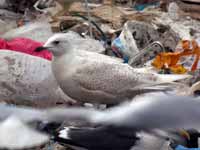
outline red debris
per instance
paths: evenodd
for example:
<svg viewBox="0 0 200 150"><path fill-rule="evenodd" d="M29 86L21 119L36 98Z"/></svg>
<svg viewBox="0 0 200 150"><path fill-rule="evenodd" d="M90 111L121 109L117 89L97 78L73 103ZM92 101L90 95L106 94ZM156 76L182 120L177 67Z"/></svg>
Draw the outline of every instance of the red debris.
<svg viewBox="0 0 200 150"><path fill-rule="evenodd" d="M14 51L20 52L28 54L35 56L37 56L48 60L52 60L52 55L49 51L45 50L40 52L35 52L34 50L38 47L42 46L43 44L43 43L26 38L15 38L13 39L8 41L4 39L0 39L0 50L5 49L9 50Z"/></svg>

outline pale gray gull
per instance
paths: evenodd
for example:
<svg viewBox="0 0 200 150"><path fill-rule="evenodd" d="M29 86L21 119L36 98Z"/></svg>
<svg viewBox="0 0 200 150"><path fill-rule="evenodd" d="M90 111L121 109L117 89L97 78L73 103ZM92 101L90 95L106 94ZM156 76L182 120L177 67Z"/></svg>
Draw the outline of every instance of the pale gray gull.
<svg viewBox="0 0 200 150"><path fill-rule="evenodd" d="M54 56L52 64L52 70L58 83L63 91L69 96L74 99L80 102L98 103L113 104L118 103L127 99L130 99L139 93L143 93L151 91L161 90L162 86L159 84L168 83L178 80L188 78L191 76L187 75L161 75L156 73L148 72L145 73L139 69L135 69L128 65L117 61L113 62L112 59L107 56L100 54L89 52L83 52L88 54L86 57L79 57L80 50L74 49L71 41L67 40L67 34L63 33L60 33L50 37L43 47L36 48L36 51L40 51L44 49L47 49L52 52L53 56Z"/></svg>
<svg viewBox="0 0 200 150"><path fill-rule="evenodd" d="M103 111L98 109L78 107L61 107L45 109L36 109L28 107L19 107L0 104L0 121L1 121L13 115L15 116L24 122L40 121L55 122L62 122L65 120L71 120L86 121L95 124L109 125L121 127L126 127L131 128L135 130L142 130L146 131L154 129L171 129L184 128L188 129L193 128L199 128L200 123L199 119L200 109L200 98L191 97L187 96L177 96L169 94L159 93L150 93L135 97L131 102L127 102L111 108L107 109Z"/></svg>
<svg viewBox="0 0 200 150"><path fill-rule="evenodd" d="M20 105L22 104L24 105L44 107L54 106L59 103L63 103L64 104L70 102L71 104L71 99L61 90L52 72L51 67L51 62L47 60L27 54L8 50L1 50L0 53L0 100L8 103L12 103Z"/></svg>
<svg viewBox="0 0 200 150"><path fill-rule="evenodd" d="M155 93L136 97L132 102L127 102L118 106L113 107L103 111L96 109L76 107L64 108L65 107L60 108L40 109L35 109L28 107L20 107L10 106L3 104L0 105L0 117L1 121L13 115L18 118L25 123L36 121L55 122L62 122L65 120L69 120L85 121L89 122L93 124L101 125L107 127L111 126L115 129L127 129L131 132L136 133L143 131L146 133L152 133L157 136L164 137L162 133L184 128L184 129L199 128L200 124L199 117L200 98L181 96L167 95L159 93ZM109 130L102 130L106 134L112 128L106 128ZM165 135L168 136L168 134Z"/></svg>
<svg viewBox="0 0 200 150"><path fill-rule="evenodd" d="M17 118L13 116L12 116L8 118L0 124L0 148L3 149L19 149L32 148L36 146L39 146L48 142L49 138L48 135L41 133L29 127L20 120Z"/></svg>

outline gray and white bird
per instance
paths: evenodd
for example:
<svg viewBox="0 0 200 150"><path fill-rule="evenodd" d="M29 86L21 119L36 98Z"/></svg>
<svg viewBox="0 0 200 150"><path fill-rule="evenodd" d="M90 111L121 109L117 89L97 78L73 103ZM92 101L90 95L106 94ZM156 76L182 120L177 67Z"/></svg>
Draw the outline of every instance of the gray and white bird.
<svg viewBox="0 0 200 150"><path fill-rule="evenodd" d="M64 146L69 147L76 150L103 150L141 150L165 150L170 148L176 148L176 146L181 145L190 148L198 148L198 139L200 135L198 131L193 129L191 130L179 130L175 132L171 136L164 138L157 137L153 135L143 132L134 132L129 128L115 127L111 126L89 127L74 127L68 126L70 127L65 127L61 130L54 136L54 140Z"/></svg>
<svg viewBox="0 0 200 150"><path fill-rule="evenodd" d="M48 142L49 141L49 137L47 134L41 133L38 131L34 129L33 129L26 124L25 124L20 120L17 118L13 116L11 116L4 121L0 123L0 149L10 149L14 150L19 149L31 148L42 145Z"/></svg>
<svg viewBox="0 0 200 150"><path fill-rule="evenodd" d="M68 146L74 149L78 149L97 150L129 150L132 146L136 145L136 143L139 139L137 136L135 132L130 132L130 128L121 128L110 126L101 126L96 128L92 127L83 127L79 128L75 127L66 127L60 131L59 132L58 134L54 136L54 141L55 141L65 146Z"/></svg>
<svg viewBox="0 0 200 150"><path fill-rule="evenodd" d="M107 128L98 129L103 132L100 132L110 136L114 136L116 142L120 137L114 135L123 133L123 129L130 131L130 135L136 140L137 136L134 135L141 132L153 134L164 138L172 135L168 135L171 131L175 131L177 129L193 129L191 128L199 129L200 123L199 117L200 113L199 106L200 108L200 98L188 97L184 96L164 95L166 94L153 93L155 94L147 94L143 96L136 97L132 102L127 102L118 106L113 107L103 111L96 109L77 107L62 108L40 109L35 109L27 107L17 107L0 104L0 122L14 115L16 117L24 123L29 123L35 121L50 122L63 122L64 120L73 121L85 121L96 125L100 125L106 127L112 126L112 128ZM83 144L80 146L88 146L82 141L84 143L78 143L76 139L72 138L71 141L72 146L74 141L78 144ZM90 134L90 136L97 137L101 138L102 135L96 132L98 134ZM131 142L123 137L123 140L128 143ZM103 147L109 146L108 143L104 143ZM91 146L97 146L96 144ZM88 131L88 136L89 134L89 129ZM132 141L133 143L136 141Z"/></svg>
<svg viewBox="0 0 200 150"><path fill-rule="evenodd" d="M161 85L165 83L170 83L177 80L188 78L191 76L187 75L160 75L156 73L148 72L144 72L139 69L135 69L128 65L116 61L114 62L107 56L90 52L83 52L88 54L88 56L95 54L97 59L90 57L81 57L77 54L81 51L75 50L68 39L67 41L67 34L63 33L59 33L61 34L56 34L47 40L43 47L36 48L36 51L40 51L46 49L52 52L53 56L54 56L52 64L52 70L57 81L61 88L67 95L76 100L82 102L112 104L120 103L120 102L131 98L138 94L153 91L159 91L165 89L167 85ZM168 89L171 86L167 86Z"/></svg>
<svg viewBox="0 0 200 150"><path fill-rule="evenodd" d="M35 121L54 122L62 122L65 120L81 121L88 122L93 124L108 125L119 127L131 128L136 131L138 130L147 131L155 129L162 129L166 130L180 128L190 129L191 128L199 128L200 122L199 118L200 110L200 98L198 97L177 96L168 94L158 93L150 93L140 96L138 96L130 102L127 102L120 105L102 111L97 109L80 107L60 107L45 109L36 109L28 107L19 107L0 104L0 122L11 116L15 116L22 121L26 123Z"/></svg>

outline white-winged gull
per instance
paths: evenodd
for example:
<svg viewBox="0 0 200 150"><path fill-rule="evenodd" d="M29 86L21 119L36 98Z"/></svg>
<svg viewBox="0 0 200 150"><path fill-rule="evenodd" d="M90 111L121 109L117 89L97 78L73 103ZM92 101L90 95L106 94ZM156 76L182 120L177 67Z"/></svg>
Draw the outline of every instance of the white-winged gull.
<svg viewBox="0 0 200 150"><path fill-rule="evenodd" d="M138 94L147 92L152 91L158 91L162 89L160 84L167 83L181 79L184 79L190 77L189 75L162 75L155 73L149 72L145 73L143 72L141 73L139 69L135 69L128 65L118 62L113 62L112 59L107 56L90 52L86 52L91 55L92 54L96 56L95 59L92 57L80 57L78 53L81 51L74 49L67 37L67 34L63 33L60 33L50 37L43 47L36 48L36 51L40 51L44 49L47 49L52 52L53 56L54 56L52 64L52 70L58 83L63 91L69 96L74 99L80 102L114 104L131 98Z"/></svg>
<svg viewBox="0 0 200 150"><path fill-rule="evenodd" d="M176 130L177 129L189 129L194 128L198 129L200 125L199 117L200 111L199 109L200 105L200 98L189 97L183 96L167 95L158 93L152 94L147 94L143 96L139 96L135 98L132 102L128 102L108 109L103 111L101 110L77 107L61 108L55 108L40 110L42 109L35 109L27 107L20 107L10 106L2 104L0 106L0 120L3 120L11 116L15 116L25 123L28 122L38 121L53 122L63 122L64 120L83 121L89 122L93 124L105 126L109 127L110 126L114 127L114 129L127 129L131 132L135 133L142 131L149 133L153 133L162 137L163 133ZM105 134L107 134L107 130L103 130ZM111 131L111 135L115 133ZM110 130L110 128L107 129Z"/></svg>

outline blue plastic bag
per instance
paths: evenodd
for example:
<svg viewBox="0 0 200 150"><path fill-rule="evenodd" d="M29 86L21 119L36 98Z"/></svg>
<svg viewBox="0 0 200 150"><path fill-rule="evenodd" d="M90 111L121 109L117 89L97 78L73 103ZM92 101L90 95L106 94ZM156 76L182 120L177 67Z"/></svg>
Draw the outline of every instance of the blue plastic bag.
<svg viewBox="0 0 200 150"><path fill-rule="evenodd" d="M135 9L138 11L142 11L146 8L152 6L157 6L160 4L157 2L153 3L141 4L137 4L134 6L134 10Z"/></svg>
<svg viewBox="0 0 200 150"><path fill-rule="evenodd" d="M118 38L115 39L112 43L112 48L113 54L114 52L116 56L122 58L123 58L124 62L124 63L128 63L129 59L129 57L125 55L123 51L124 51L125 47L124 46L120 40L119 36Z"/></svg>
<svg viewBox="0 0 200 150"><path fill-rule="evenodd" d="M177 150L200 150L200 148L187 148L181 145L179 145L174 149Z"/></svg>

